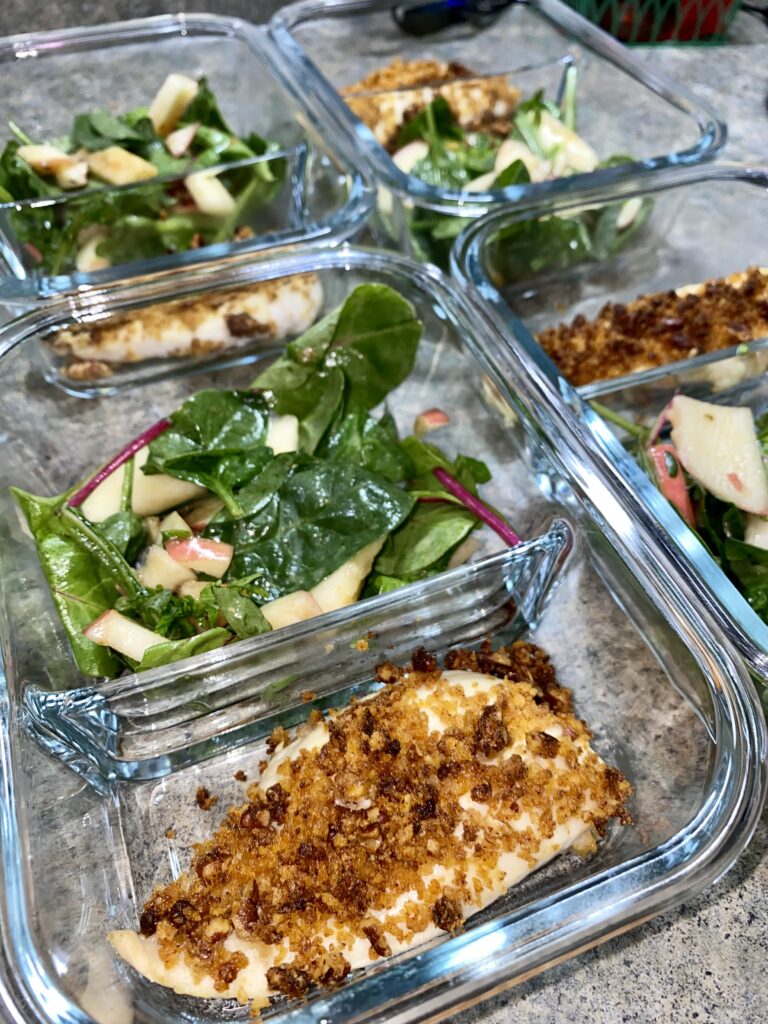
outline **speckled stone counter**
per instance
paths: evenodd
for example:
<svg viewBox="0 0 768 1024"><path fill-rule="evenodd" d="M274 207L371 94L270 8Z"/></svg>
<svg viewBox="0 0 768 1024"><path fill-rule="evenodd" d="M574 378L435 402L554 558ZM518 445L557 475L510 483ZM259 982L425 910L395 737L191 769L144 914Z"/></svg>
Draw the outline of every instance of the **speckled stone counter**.
<svg viewBox="0 0 768 1024"><path fill-rule="evenodd" d="M768 1019L768 976L765 967L768 950L768 814L764 817L750 848L726 878L693 901L454 1018L456 1024L523 1022L533 1024L557 1024L588 1020L589 1024L651 1024L673 1022L760 1024ZM638 51L642 60L652 61L689 85L718 108L729 123L730 137L725 158L768 164L768 74L768 43L756 43L708 49ZM65 0L31 9L25 0L5 0L0 9L0 32L99 21L184 8L237 14L262 20L278 3L230 0L220 4L214 2L160 3L107 0L75 3ZM741 21L737 39L766 37L756 21Z"/></svg>

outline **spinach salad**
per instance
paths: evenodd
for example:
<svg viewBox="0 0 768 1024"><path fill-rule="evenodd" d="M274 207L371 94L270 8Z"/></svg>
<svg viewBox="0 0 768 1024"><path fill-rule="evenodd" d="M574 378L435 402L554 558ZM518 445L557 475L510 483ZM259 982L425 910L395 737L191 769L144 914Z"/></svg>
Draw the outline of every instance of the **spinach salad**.
<svg viewBox="0 0 768 1024"><path fill-rule="evenodd" d="M371 413L412 371L422 330L410 303L386 285L366 284L353 289L343 304L315 323L244 390L203 390L129 444L101 470L62 495L45 498L12 489L36 543L40 561L81 672L112 678L126 669L143 671L311 617L436 574L469 556L469 534L485 521L511 545L519 539L477 496L477 489L491 477L485 463L464 454L450 459L422 433L448 422L442 410L428 410L416 423L418 433L401 439L390 411Z"/></svg>
<svg viewBox="0 0 768 1024"><path fill-rule="evenodd" d="M563 99L559 105L546 98L542 89L518 105L510 120L508 134L464 129L446 98L440 95L400 127L392 160L401 170L439 188L470 192L488 192L629 163L633 157L614 154L601 162L592 147L577 133L576 73L573 67L567 73ZM538 272L562 270L588 259L604 261L624 247L646 220L652 204L648 199L631 199L583 209L575 213L524 221L507 227L497 237L495 258L505 280L515 280ZM415 255L446 268L453 243L467 224L467 219L418 206L410 216L409 229ZM386 221L390 204L386 200L379 206Z"/></svg>
<svg viewBox="0 0 768 1024"><path fill-rule="evenodd" d="M0 203L21 204L5 208L14 237L24 248L26 262L39 271L55 274L73 271L92 272L116 265L250 236L254 212L269 203L281 190L286 173L285 159L257 160L281 147L253 132L240 138L228 126L204 77L196 81L180 74L169 74L151 104L118 116L103 109L75 115L70 133L64 138L37 142L11 121L12 136L0 156ZM26 200L43 201L31 205Z"/></svg>
<svg viewBox="0 0 768 1024"><path fill-rule="evenodd" d="M642 426L593 401L592 406L602 417L620 427L626 436L625 445L718 564L763 621L768 623L768 475L764 464L768 456L768 412L755 417L749 407L715 404L676 394L650 427Z"/></svg>

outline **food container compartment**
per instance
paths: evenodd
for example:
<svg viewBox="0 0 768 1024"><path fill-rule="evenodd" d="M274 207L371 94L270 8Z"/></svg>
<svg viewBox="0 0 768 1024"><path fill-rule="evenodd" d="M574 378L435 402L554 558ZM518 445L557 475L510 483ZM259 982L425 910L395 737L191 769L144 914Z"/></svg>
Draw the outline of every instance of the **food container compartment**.
<svg viewBox="0 0 768 1024"><path fill-rule="evenodd" d="M425 37L408 36L397 27L387 5L307 0L275 13L269 29L314 116L331 120L356 153L361 165L370 168L379 186L378 212L373 224L384 239L416 257L447 265L450 245L458 233L459 225L450 226L450 218L475 218L505 202L557 195L574 187L615 182L630 176L713 158L725 142L725 127L713 111L683 88L638 63L623 47L558 0L536 0L508 5L497 17L482 24L460 24ZM577 132L595 148L601 160L620 153L632 158L622 165L598 168L593 174L518 185L491 192L467 192L430 185L400 170L367 126L354 115L337 91L357 82L373 70L388 64L395 57L455 61L479 76L497 76L522 90L525 99L544 86L548 98L559 103L563 93L563 72L569 67L576 78ZM393 106L408 108L408 89L392 93ZM342 47L345 61L336 59Z"/></svg>
<svg viewBox="0 0 768 1024"><path fill-rule="evenodd" d="M8 303L27 304L40 297L236 254L256 252L305 240L337 241L352 234L368 214L368 193L360 174L337 153L327 133L305 117L290 86L285 82L264 30L240 20L216 16L183 14L143 19L80 29L8 37L0 41L0 84L6 97L6 117L36 143L68 135L75 115L103 109L119 114L148 104L168 74L176 72L195 78L205 75L223 114L233 131L244 136L254 132L275 144L276 152L240 165L239 173L274 179L248 207L246 221L253 234L236 242L223 219L220 239L214 234L209 245L189 249L187 236L172 238L179 251L156 254L143 247L138 258L118 250L109 269L77 270L74 252L61 228L77 223L97 196L108 220L116 200L142 203L149 185L94 186L54 198L0 203L0 299ZM219 179L232 184L233 165ZM163 175L171 187L182 175ZM39 250L51 256L42 265Z"/></svg>
<svg viewBox="0 0 768 1024"><path fill-rule="evenodd" d="M143 981L115 959L104 935L112 928L136 926L139 907L157 883L169 879L188 863L192 844L208 835L228 805L243 798L238 770L254 778L269 730L366 692L382 643L393 657L424 641L438 653L488 634L495 643L528 637L550 653L560 679L574 690L577 711L593 728L595 747L630 778L635 788L632 827L612 829L596 854L584 860L568 855L554 861L469 922L464 932L355 974L336 992L311 992L303 1004L278 1002L262 1013L268 1019L357 1021L395 1016L404 1021L443 1017L677 903L722 874L744 847L760 814L764 789L765 724L753 690L721 631L690 593L651 521L631 516L618 488L592 454L590 434L559 399L557 379L545 364L526 361L434 271L383 253L343 250L304 254L211 275L185 275L171 291L230 287L234 280L314 269L324 276L329 304L362 279L391 283L415 303L427 329L412 382L391 397L396 418L409 421L427 383L435 396L453 403L456 436L477 446L495 473L491 500L510 516L523 536L537 537L536 523L550 521L550 530L518 549L499 553L410 590L273 639L274 664L261 660L256 681L274 680L271 700L251 704L252 716L232 742L223 716L190 761L144 763L163 777L124 780L95 762L115 757L115 749L95 752L96 736L49 735L48 747L98 783L90 787L41 747L28 726L30 672L67 686L67 656L43 598L30 546L6 506L4 510L2 640L6 667L0 731L4 900L0 901L6 959L15 977L15 996L26 1015L51 1024L72 1020L105 1022L246 1019L249 1010L179 997ZM176 377L151 394L140 388L86 402L66 395L28 374L31 343L43 318L37 313L6 332L3 357L5 372L3 486L24 470L26 483L59 488L73 469L73 437L79 436L78 468L95 459L119 419L130 429L151 410L201 385L200 377ZM145 696L126 679L113 699L138 717L156 699L164 715L181 688L178 718L187 722L197 667L167 673ZM229 715L225 689L245 664L234 646L219 663L208 663L196 695ZM562 508L545 497L539 485L556 478L567 520L551 521ZM28 414L13 417L12 384L25 381ZM380 633L352 652L343 643L377 622ZM194 799L200 785L220 799L214 810L200 811ZM325 692L305 703L295 699L301 688L316 689L318 677ZM529 468L523 450L549 472L539 481ZM508 607L510 573L515 579L518 615ZM72 315L60 302L49 311L48 322ZM558 573L546 603L534 580L550 581ZM105 690L64 694L86 704ZM158 296L151 290L132 294L134 304ZM233 381L238 368L217 374L214 380ZM81 726L88 714L73 709L72 722ZM43 437L33 425L56 424ZM52 873L56 879L56 901L49 898ZM325 642L336 644L324 665ZM105 734L114 719L103 714ZM119 291L106 304L118 308Z"/></svg>
<svg viewBox="0 0 768 1024"><path fill-rule="evenodd" d="M763 240L768 229L767 173L726 164L701 172L694 169L641 191L628 186L612 191L597 190L520 212L500 211L469 229L454 251L454 267L461 281L506 325L510 342L551 369L552 363L530 334L581 315L592 318L607 302L628 302L642 294L660 292L766 265ZM658 413L677 390L707 400L728 401L743 393L750 400L768 363L765 338L748 342L745 335L731 348L584 385L577 390L585 401L595 400L622 415L644 421ZM744 654L759 680L768 677L768 629L614 438L609 430L561 379L560 388L572 407L588 419L609 462L618 466L628 483L631 502L636 497L664 523L668 538L687 564L692 586L705 592L707 601ZM547 223L554 213L562 220L587 208L604 209L638 199L650 204L646 223L620 252L604 260L578 258L573 265L512 280L502 267L511 263L503 234Z"/></svg>

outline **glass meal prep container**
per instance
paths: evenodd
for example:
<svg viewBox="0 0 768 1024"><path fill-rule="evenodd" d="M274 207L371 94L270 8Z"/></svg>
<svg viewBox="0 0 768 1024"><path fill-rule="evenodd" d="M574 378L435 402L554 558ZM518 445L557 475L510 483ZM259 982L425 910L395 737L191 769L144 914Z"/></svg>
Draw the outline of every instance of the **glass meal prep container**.
<svg viewBox="0 0 768 1024"><path fill-rule="evenodd" d="M303 0L275 13L269 29L314 116L337 126L339 139L346 139L360 166L369 168L378 186L378 204L373 226L379 238L413 256L447 266L450 248L465 219L479 216L503 203L551 195L592 182L613 183L629 175L698 162L714 157L725 143L726 127L712 110L688 91L637 61L623 47L559 0L536 0L508 5L498 16L484 23L456 25L425 37L404 34L393 21L389 5L348 0ZM455 62L453 88L465 90L448 98L455 111L473 102L473 89L519 89L524 101L540 90L558 106L571 92L576 96L576 132L595 149L600 161L621 155L626 161L598 168L592 174L516 184L486 192L426 183L397 163L371 129L351 111L340 92L395 59ZM424 88L387 89L383 87L355 95L357 115L361 101L375 102L400 113L424 105ZM446 87L442 78L435 95Z"/></svg>
<svg viewBox="0 0 768 1024"><path fill-rule="evenodd" d="M272 1021L440 1018L673 905L723 873L747 843L763 806L765 722L745 672L707 610L692 599L651 518L635 516L598 459L586 428L559 399L559 382L548 366L515 348L435 270L386 253L344 248L322 253L308 250L250 266L184 273L171 284L105 289L104 316L167 298L314 270L321 277L330 306L359 282L387 282L413 302L425 328L414 373L390 398L390 408L402 428L423 408L425 392L452 415L440 442L449 452L456 443L489 461L494 477L486 493L529 542L494 554L481 551L476 561L435 579L226 651L140 678L87 686L77 677L42 582L33 548L8 500L7 483L22 481L39 490L57 490L104 457L106 439L122 437L204 383L232 385L255 366L222 368L208 378L181 373L150 390L143 385L88 401L65 394L40 379L34 337L70 321L74 311L61 299L5 328L1 357L6 387L2 404L2 646L5 665L0 733L3 871L2 936L16 1005L27 1020L117 1023L248 1019L249 1009L180 997L144 981L116 960L104 936L113 927L136 927L138 908L156 884L177 874L227 806L243 797L234 773L254 775L270 730L370 691L373 665L426 644L437 652L488 637L500 642L528 636L550 653L562 684L573 687L577 711L593 728L596 748L632 779L634 826L612 829L594 857L562 856L467 923L464 932L354 973L334 992L312 992L299 1004L279 1000L261 1014ZM220 799L214 811L202 813L194 803L199 785ZM318 696L302 702L308 682Z"/></svg>
<svg viewBox="0 0 768 1024"><path fill-rule="evenodd" d="M499 211L469 228L454 250L453 266L458 277L505 327L511 343L553 370L553 363L534 339L537 333L561 323L570 324L576 316L595 317L607 303L624 304L643 294L664 292L766 266L765 239L768 228L768 173L725 164L702 170L691 169L672 179L660 179L646 187L626 185L612 190L591 190L521 210ZM748 325L732 322L733 346L719 351L693 355L685 342L676 361L582 385L574 392L561 377L560 387L569 404L588 420L601 450L625 480L630 490L664 522L668 540L687 564L692 585L707 592L706 598L762 683L768 678L768 628L613 436L610 429L585 403L595 401L631 420L649 424L677 391L726 403L758 386L768 366L765 337L749 341ZM638 203L646 204L648 214L641 228L613 253L581 249L572 258L558 245L550 260L544 247L537 248L543 264L533 273L527 255L550 230L585 214Z"/></svg>
<svg viewBox="0 0 768 1024"><path fill-rule="evenodd" d="M142 242L136 259L124 238L110 268L94 269L99 262L79 257L92 243L93 223L104 226L121 213L146 217L159 189L185 206L187 172L160 169L157 177L133 184L109 185L92 180L83 188L32 199L0 202L0 301L29 304L36 298L235 254L254 252L304 241L334 242L351 235L368 214L369 192L360 173L341 156L322 127L305 117L263 29L238 19L199 14L179 14L45 33L16 35L0 40L0 86L5 97L4 122L2 147L20 131L34 143L50 142L70 133L75 116L101 110L116 115L149 105L168 74L177 73L196 79L205 76L227 124L241 138L253 132L273 145L274 151L211 168L209 173L239 198L235 214L210 212L207 234L196 239L167 232L169 252L156 254L157 246ZM136 238L141 241L140 227L133 225Z"/></svg>

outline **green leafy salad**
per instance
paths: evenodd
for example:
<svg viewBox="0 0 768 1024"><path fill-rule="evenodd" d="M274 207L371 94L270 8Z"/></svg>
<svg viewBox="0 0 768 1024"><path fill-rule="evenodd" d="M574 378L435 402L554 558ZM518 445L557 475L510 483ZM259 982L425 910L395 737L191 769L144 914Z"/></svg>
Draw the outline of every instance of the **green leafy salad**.
<svg viewBox="0 0 768 1024"><path fill-rule="evenodd" d="M464 454L451 459L422 434L449 421L441 410L429 410L417 419L415 435L401 438L387 408L376 417L371 413L412 371L422 329L409 302L387 286L368 284L355 288L342 305L314 324L245 390L207 390L195 394L129 444L100 471L66 493L48 499L13 489L36 543L42 567L80 669L86 674L113 677L126 669L145 670L312 617L432 575L469 557L469 534L485 521L511 545L519 540L504 522L477 497L477 488L491 477L485 464Z"/></svg>
<svg viewBox="0 0 768 1024"><path fill-rule="evenodd" d="M439 96L401 127L392 161L403 171L440 188L470 192L491 192L517 185L544 181L630 162L630 156L614 155L601 162L592 147L576 133L575 68L568 71L562 104L558 105L546 98L542 89L518 106L510 120L506 138L495 132L470 131L462 127L445 97ZM603 260L622 248L643 223L651 207L650 200L632 200L581 210L577 213L512 225L498 236L497 246L505 277L521 277L547 270L561 270L589 258ZM452 243L467 224L467 219L417 207L409 220L412 243L418 257L447 267ZM380 204L384 217L389 203Z"/></svg>
<svg viewBox="0 0 768 1024"><path fill-rule="evenodd" d="M14 136L0 155L0 203L22 203L9 213L16 240L23 246L25 262L40 271L55 274L76 270L85 273L136 260L145 259L248 236L254 212L276 197L285 176L285 159L255 160L280 148L255 133L239 138L226 123L205 78L195 81L179 73L168 76L150 105L117 116L103 109L76 115L68 137L44 142L33 140L16 124L9 125ZM50 200L42 203L24 204L25 200Z"/></svg>
<svg viewBox="0 0 768 1024"><path fill-rule="evenodd" d="M764 464L768 456L768 412L756 418L749 407L720 405L676 394L649 429L635 423L596 403L592 405L598 413L621 428L628 436L625 446L632 452L682 519L694 530L711 555L764 622L768 622L768 475Z"/></svg>

